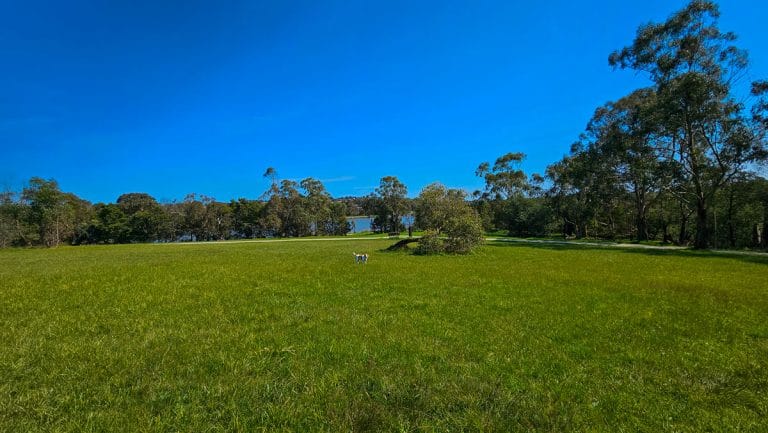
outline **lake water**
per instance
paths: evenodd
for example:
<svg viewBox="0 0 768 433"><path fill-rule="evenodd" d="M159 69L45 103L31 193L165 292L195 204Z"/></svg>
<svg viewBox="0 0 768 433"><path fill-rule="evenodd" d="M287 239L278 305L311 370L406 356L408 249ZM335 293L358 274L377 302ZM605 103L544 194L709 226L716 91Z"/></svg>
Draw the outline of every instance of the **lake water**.
<svg viewBox="0 0 768 433"><path fill-rule="evenodd" d="M347 217L347 221L352 223L352 228L351 233L358 233L371 230L371 224L374 217L370 216L356 216L354 217ZM406 227L412 223L413 216L407 215L402 217L402 222Z"/></svg>
<svg viewBox="0 0 768 433"><path fill-rule="evenodd" d="M360 216L357 217L348 217L347 221L351 223L352 227L351 233L357 233L365 231L371 231L371 224L374 217Z"/></svg>

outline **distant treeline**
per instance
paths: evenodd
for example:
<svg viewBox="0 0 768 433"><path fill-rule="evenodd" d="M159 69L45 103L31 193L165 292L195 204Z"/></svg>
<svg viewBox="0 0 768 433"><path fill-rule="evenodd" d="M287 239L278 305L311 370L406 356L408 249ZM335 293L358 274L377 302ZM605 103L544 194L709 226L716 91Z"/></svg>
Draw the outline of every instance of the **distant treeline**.
<svg viewBox="0 0 768 433"><path fill-rule="evenodd" d="M270 186L257 201L242 198L225 203L203 195L189 194L181 202L161 203L147 193L128 193L120 195L114 203L91 203L70 192L62 192L56 180L33 177L22 190L0 193L0 247L41 245L51 247L65 243L74 245L149 242L203 241L252 238L345 235L352 229L347 215L373 215L372 230L380 233L403 230L402 217L413 209L412 201L406 197L407 189L396 177L385 176L374 194L364 197L347 197L333 199L319 180L307 178L299 182L278 179L275 168L268 168L264 176L270 180Z"/></svg>
<svg viewBox="0 0 768 433"><path fill-rule="evenodd" d="M414 228L439 231L446 221L467 213L457 201L434 199L436 184L426 187L416 199L406 198L407 188L395 177L387 176L370 196L333 199L318 180L307 178L300 182L275 180L260 200L242 198L225 203L203 195L189 194L180 202L160 203L147 193L125 193L114 203L91 203L73 194L61 191L56 181L32 178L21 192L0 193L0 247L71 244L201 241L279 237L345 235L351 230L347 215L372 215L372 231L386 233L404 231L403 215L413 214ZM516 167L525 155L513 153L498 158L493 166L481 164L477 173L486 180L486 188L468 197L459 190L443 190L441 195L466 201L484 230L522 237L563 237L632 240L653 240L680 245L690 245L697 226L692 210L672 192L662 189L648 192L641 203L629 184L618 182L608 191L601 189L565 190L561 178L534 175L529 177ZM707 245L722 248L768 248L768 179L744 173L725 184L713 198L708 220L711 232Z"/></svg>
<svg viewBox="0 0 768 433"><path fill-rule="evenodd" d="M0 246L19 246L36 245L55 246L61 244L156 242L219 240L245 238L320 235L344 235L350 230L346 219L348 207L342 202L332 200L320 182L308 177L299 184L292 181L274 182L262 200L237 199L224 204L204 195L190 194L181 202L161 203L147 193L127 193L120 196L115 203L102 203L92 204L71 193L61 192L56 181L33 178L20 193L6 192L0 196Z"/></svg>

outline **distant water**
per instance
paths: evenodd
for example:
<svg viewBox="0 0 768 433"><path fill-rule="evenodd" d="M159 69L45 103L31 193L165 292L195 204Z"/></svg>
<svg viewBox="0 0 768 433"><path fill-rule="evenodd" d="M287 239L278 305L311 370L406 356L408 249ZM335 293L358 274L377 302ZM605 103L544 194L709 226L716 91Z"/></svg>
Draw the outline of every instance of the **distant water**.
<svg viewBox="0 0 768 433"><path fill-rule="evenodd" d="M351 233L358 233L371 230L371 225L374 217L364 216L356 216L354 217L347 217L347 221L352 224L352 228ZM407 215L402 218L403 223L406 227L411 223L413 217Z"/></svg>
<svg viewBox="0 0 768 433"><path fill-rule="evenodd" d="M359 216L357 217L348 217L347 221L351 223L352 227L351 233L357 233L365 231L371 231L371 225L373 218L365 216Z"/></svg>

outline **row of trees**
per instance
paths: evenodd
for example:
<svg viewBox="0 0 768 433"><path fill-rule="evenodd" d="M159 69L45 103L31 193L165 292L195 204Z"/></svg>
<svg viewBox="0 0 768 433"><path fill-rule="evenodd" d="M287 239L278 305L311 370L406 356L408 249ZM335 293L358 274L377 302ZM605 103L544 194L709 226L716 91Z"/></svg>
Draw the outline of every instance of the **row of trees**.
<svg viewBox="0 0 768 433"><path fill-rule="evenodd" d="M768 87L765 82L753 82L751 98L737 100L734 88L744 76L748 64L746 52L734 45L736 35L719 31L717 24L719 13L717 5L710 1L696 0L663 23L641 26L632 44L611 54L608 63L617 68L626 68L647 74L652 82L650 87L638 89L618 100L598 108L580 140L572 146L571 154L547 170L559 193L568 198L560 204L561 213L579 235L586 235L589 220L601 220L609 232L615 230L616 220L629 206L634 219L634 236L641 240L650 239L653 229L649 219L656 218L664 240L671 240L670 223L677 223L677 243L687 243L691 237L694 247L706 248L720 241L715 216L719 213L728 225L726 245L734 246L742 242L736 232L740 204L759 203L763 182L748 170L765 161L768 156L766 145L766 105L764 97ZM753 220L752 232L765 219L763 208L763 214Z"/></svg>
<svg viewBox="0 0 768 433"><path fill-rule="evenodd" d="M118 243L190 240L204 241L243 238L321 235L344 235L350 231L345 203L333 201L321 182L310 177L298 183L288 180L277 182L275 169L269 169L266 174L272 181L269 189L260 200L237 199L225 204L205 195L189 194L183 201L161 204L147 193L129 193L121 195L115 203L98 203L94 205L70 193L62 192L56 181L35 178L19 193L7 192L0 195L0 247L33 245L56 246L63 243L79 244L88 243Z"/></svg>
<svg viewBox="0 0 768 433"><path fill-rule="evenodd" d="M681 245L693 245L696 228L695 210L679 197L679 192L661 187L649 188L637 187L643 178L625 184L618 178L617 173L605 170L604 160L587 158L595 154L582 153L576 158L570 156L548 167L546 178L535 174L528 178L519 166L525 155L514 153L501 156L486 175L486 189L475 192L472 204L479 214L485 231L500 231L518 237L559 236L582 238L652 240ZM719 248L768 248L768 180L745 170L722 186L712 198L709 206L707 247ZM648 177L645 182L656 184L663 181L664 177ZM479 169L488 168L488 164L482 164Z"/></svg>
<svg viewBox="0 0 768 433"><path fill-rule="evenodd" d="M500 156L493 165L482 163L476 173L485 179L486 186L469 200L464 191L447 188L437 183L426 186L416 199L407 198L407 188L395 176L382 178L380 187L371 196L332 200L319 181L309 178L298 183L273 179L269 189L260 200L237 199L223 204L209 197L190 194L183 201L161 204L146 193L122 194L115 203L92 205L70 193L61 192L55 181L33 178L20 194L7 193L0 195L0 247L31 245L55 246L61 243L114 243L324 235L343 235L349 231L345 209L349 206L356 206L374 216L374 229L383 232L401 232L404 214L415 214L415 226L426 233L419 252L467 252L480 243L483 231L501 230L515 236L540 236L561 235L583 237L654 239L687 245L696 222L682 201L669 199L673 193L660 189L625 188L621 182L605 182L606 172L583 170L584 177L563 178L557 169L561 163L551 165L546 179L536 174L528 178L519 166L525 156L519 152ZM746 173L732 179L718 191L713 200L710 224L712 230L711 245L717 247L766 247L768 228L768 180ZM580 181L581 189L563 187Z"/></svg>
<svg viewBox="0 0 768 433"><path fill-rule="evenodd" d="M573 144L569 155L547 168L546 179L536 175L529 179L517 166L524 155L513 153L500 157L492 167L487 163L480 166L477 173L486 179L487 189L478 195L478 206L487 227L504 228L516 235L540 235L557 232L576 237L634 238L641 241L655 239L703 248L716 247L767 247L768 184L754 172L767 160L766 133L768 126L768 82L753 82L750 96L739 101L732 90L745 75L747 54L734 45L735 35L722 32L717 28L718 8L714 2L696 0L663 23L641 26L632 45L610 54L609 63L618 68L627 68L648 74L652 84L598 108L579 140Z"/></svg>
<svg viewBox="0 0 768 433"><path fill-rule="evenodd" d="M38 178L34 178L29 181L29 185L19 194L8 192L0 193L0 247L16 245L29 245L38 244L51 247L74 238L75 234L83 230L85 222L90 216L92 209L89 203L70 193L64 193L60 191L55 181L48 181Z"/></svg>
<svg viewBox="0 0 768 433"><path fill-rule="evenodd" d="M70 193L62 192L55 180L33 178L19 194L8 192L0 196L0 247L38 245L51 247L63 244L200 241L264 237L293 237L318 235L346 235L351 228L347 220L347 204L351 199L333 200L320 181L309 177L299 182L278 179L276 171L270 167L264 176L270 180L270 187L259 200L238 199L224 204L204 195L190 194L182 201L162 204L147 193L129 193L121 195L115 203L98 203L94 205ZM448 189L436 183L425 188L417 199L407 199L407 187L394 176L385 176L374 194L354 200L355 206L373 216L373 229L382 232L401 232L403 215L415 213L416 224L427 232L431 246L423 251L466 253L482 241L482 228L478 214L470 205L463 191Z"/></svg>

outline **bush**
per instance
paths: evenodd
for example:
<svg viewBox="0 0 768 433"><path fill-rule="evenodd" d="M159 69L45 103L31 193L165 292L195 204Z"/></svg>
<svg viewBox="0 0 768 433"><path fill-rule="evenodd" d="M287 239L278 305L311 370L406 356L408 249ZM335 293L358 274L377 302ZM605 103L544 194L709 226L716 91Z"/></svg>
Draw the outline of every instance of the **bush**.
<svg viewBox="0 0 768 433"><path fill-rule="evenodd" d="M466 254L472 251L472 249L483 243L483 230L481 221L475 212L471 211L449 219L446 225L445 232L447 238L445 242L445 251L449 253L460 254Z"/></svg>
<svg viewBox="0 0 768 433"><path fill-rule="evenodd" d="M444 252L458 254L467 254L475 247L481 244L483 240L483 230L481 218L466 200L466 195L462 190L449 189L438 183L433 183L424 188L419 196L416 208L416 217L417 225L428 231L414 252L418 254L432 254Z"/></svg>
<svg viewBox="0 0 768 433"><path fill-rule="evenodd" d="M419 240L419 244L415 250L414 249L414 254L420 255L439 254L445 252L445 247L443 241L439 237L437 232L430 231L425 233Z"/></svg>

